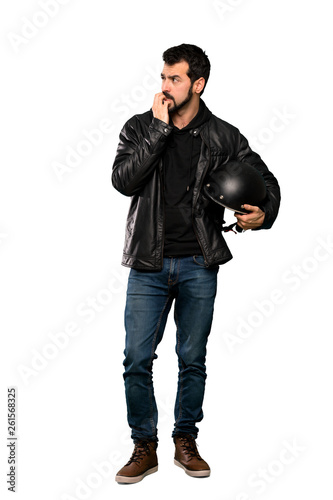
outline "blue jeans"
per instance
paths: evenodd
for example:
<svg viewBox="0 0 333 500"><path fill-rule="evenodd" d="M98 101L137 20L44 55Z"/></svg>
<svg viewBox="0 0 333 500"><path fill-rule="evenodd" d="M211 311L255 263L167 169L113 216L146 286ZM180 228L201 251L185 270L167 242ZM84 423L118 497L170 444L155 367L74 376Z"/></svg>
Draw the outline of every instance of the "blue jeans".
<svg viewBox="0 0 333 500"><path fill-rule="evenodd" d="M174 318L177 330L176 350L179 368L177 393L174 411L175 423L172 436L180 432L190 433L196 439L198 430L195 424L203 419L202 407L206 380L206 345L211 328L217 283L218 266L210 269L205 266L203 256L177 257L164 258L163 270L159 272L148 272L131 269L128 282L125 316L126 341L125 345L124 376L128 423L132 431L131 436L134 441L143 438L157 441L157 421L158 415L153 386L152 373L153 362L157 357L155 350L162 339L169 311L174 300Z"/></svg>

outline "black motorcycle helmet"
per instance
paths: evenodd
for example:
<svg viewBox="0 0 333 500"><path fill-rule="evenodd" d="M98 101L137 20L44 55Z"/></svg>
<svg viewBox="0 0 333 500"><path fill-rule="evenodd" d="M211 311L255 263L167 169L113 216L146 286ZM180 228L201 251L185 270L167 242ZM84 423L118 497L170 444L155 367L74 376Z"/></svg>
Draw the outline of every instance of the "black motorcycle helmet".
<svg viewBox="0 0 333 500"><path fill-rule="evenodd" d="M260 206L266 197L266 187L264 179L261 173L254 167L246 162L234 161L230 161L214 170L205 178L204 185L204 194L210 198L214 202L237 213L245 214L250 213L241 206L247 204L255 206Z"/></svg>

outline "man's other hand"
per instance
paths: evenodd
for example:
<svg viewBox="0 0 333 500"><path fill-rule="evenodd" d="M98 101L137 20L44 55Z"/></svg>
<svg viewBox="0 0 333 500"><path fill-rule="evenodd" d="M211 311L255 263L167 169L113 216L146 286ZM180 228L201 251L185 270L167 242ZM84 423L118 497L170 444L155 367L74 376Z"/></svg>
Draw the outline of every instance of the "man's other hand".
<svg viewBox="0 0 333 500"><path fill-rule="evenodd" d="M237 219L237 225L245 230L251 229L255 229L261 226L264 222L265 214L259 207L253 206L244 203L243 208L251 212L248 214L242 214L236 213L234 214Z"/></svg>

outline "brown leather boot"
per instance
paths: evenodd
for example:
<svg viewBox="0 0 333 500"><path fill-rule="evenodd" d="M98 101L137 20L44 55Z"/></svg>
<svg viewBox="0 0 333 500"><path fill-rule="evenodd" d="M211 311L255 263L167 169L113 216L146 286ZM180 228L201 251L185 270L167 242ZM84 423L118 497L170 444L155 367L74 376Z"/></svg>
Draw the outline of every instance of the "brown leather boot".
<svg viewBox="0 0 333 500"><path fill-rule="evenodd" d="M116 475L115 480L119 483L128 483L126 484L136 483L142 480L146 476L155 472L158 470L158 462L156 453L157 443L153 441L139 440L135 445L134 450L130 459L127 463Z"/></svg>
<svg viewBox="0 0 333 500"><path fill-rule="evenodd" d="M175 453L174 464L182 468L189 476L196 477L208 477L210 474L210 468L208 464L202 459L198 452L195 440L191 435L187 434L180 434L174 436L175 448Z"/></svg>

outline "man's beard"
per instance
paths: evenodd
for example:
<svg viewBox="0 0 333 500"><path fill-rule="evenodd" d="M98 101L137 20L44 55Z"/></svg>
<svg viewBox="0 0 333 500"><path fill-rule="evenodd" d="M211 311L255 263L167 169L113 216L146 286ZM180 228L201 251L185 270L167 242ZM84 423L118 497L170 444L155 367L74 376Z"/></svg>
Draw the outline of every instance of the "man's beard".
<svg viewBox="0 0 333 500"><path fill-rule="evenodd" d="M165 96L166 97L170 99L174 102L174 106L168 108L169 113L172 113L177 112L181 109L188 103L189 103L192 98L193 94L192 93L193 84L192 83L187 96L181 103L177 104L176 104L174 99L171 95L166 92L163 92Z"/></svg>

